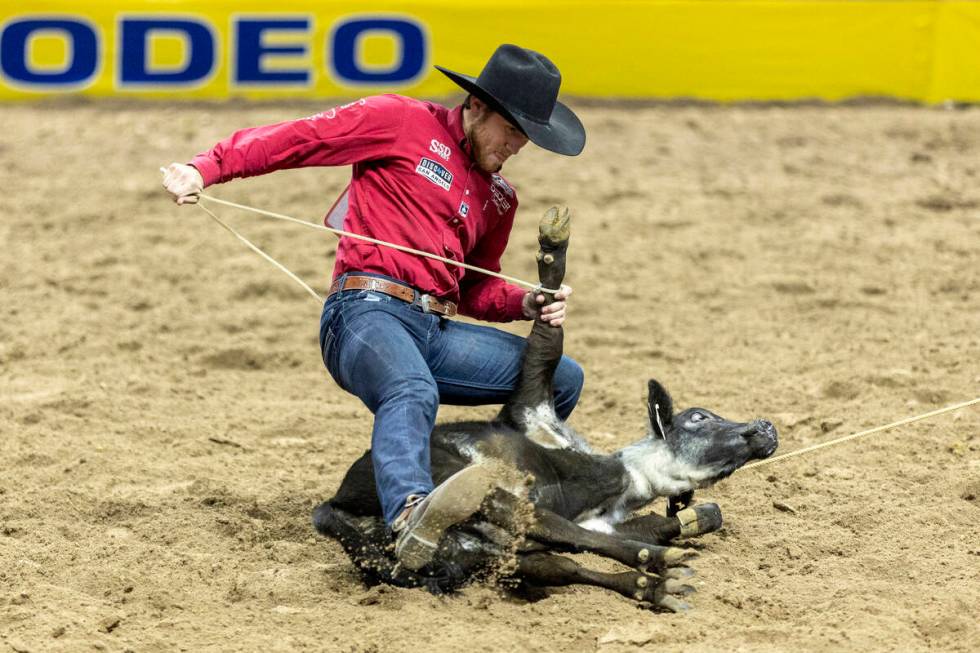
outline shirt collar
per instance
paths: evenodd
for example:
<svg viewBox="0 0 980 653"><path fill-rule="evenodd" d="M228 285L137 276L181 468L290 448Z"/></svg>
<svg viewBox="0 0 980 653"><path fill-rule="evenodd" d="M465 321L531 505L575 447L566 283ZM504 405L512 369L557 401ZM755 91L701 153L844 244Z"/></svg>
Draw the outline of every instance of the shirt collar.
<svg viewBox="0 0 980 653"><path fill-rule="evenodd" d="M454 140L455 144L461 148L471 159L472 157L471 145L465 135L463 127L463 106L459 105L454 109L449 112L447 120L447 127Z"/></svg>

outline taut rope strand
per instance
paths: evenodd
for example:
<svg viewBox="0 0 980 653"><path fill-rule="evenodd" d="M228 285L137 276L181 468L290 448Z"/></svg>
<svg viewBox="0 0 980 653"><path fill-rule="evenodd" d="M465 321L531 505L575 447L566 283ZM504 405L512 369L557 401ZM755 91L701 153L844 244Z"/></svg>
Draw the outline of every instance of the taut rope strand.
<svg viewBox="0 0 980 653"><path fill-rule="evenodd" d="M199 205L211 218L241 241L248 247L288 275L299 284L321 304L324 300L320 295L301 279L287 268L281 264L231 227L218 218L215 214L206 207Z"/></svg>
<svg viewBox="0 0 980 653"><path fill-rule="evenodd" d="M784 454L770 458L753 462L742 467L743 470L757 467L834 445L847 441L876 433L892 428L911 423L980 403L980 398L949 406L920 415L907 418L882 426L870 429Z"/></svg>
<svg viewBox="0 0 980 653"><path fill-rule="evenodd" d="M539 284L535 284L513 277L416 249L325 226L277 213L256 208L216 198L200 192L199 197L209 201L258 214L276 219L292 222L311 228L330 232L339 236L348 237L380 245L401 251L428 258L505 280L514 284L523 286L535 291L554 294L559 291L555 289L542 288Z"/></svg>

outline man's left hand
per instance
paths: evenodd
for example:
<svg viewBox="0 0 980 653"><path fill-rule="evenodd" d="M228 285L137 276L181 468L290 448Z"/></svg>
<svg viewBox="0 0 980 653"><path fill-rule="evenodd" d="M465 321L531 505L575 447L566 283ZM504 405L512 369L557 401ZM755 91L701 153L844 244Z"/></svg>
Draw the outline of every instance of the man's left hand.
<svg viewBox="0 0 980 653"><path fill-rule="evenodd" d="M567 311L566 300L572 293L572 288L566 285L562 285L559 291L554 296L556 301L545 306L546 297L543 293L535 294L529 291L523 298L523 313L529 319L537 318L553 327L560 327L565 320Z"/></svg>

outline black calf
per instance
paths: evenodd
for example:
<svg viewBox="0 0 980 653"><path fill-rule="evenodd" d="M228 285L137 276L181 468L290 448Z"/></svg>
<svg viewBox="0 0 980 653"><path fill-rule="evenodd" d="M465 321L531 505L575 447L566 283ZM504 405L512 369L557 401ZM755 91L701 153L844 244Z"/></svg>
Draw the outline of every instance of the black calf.
<svg viewBox="0 0 980 653"><path fill-rule="evenodd" d="M651 426L646 437L610 455L593 452L586 441L556 417L551 401L551 377L562 352L562 331L536 321L528 340L521 383L495 421L438 425L431 438L432 468L436 483L471 464L489 465L498 472L499 482L476 516L447 530L431 563L415 573L397 566L377 496L369 450L350 468L335 496L318 507L312 518L317 531L338 540L370 584L381 582L445 593L489 572L500 574L500 561L516 557L511 576L531 585L551 586L581 583L605 587L651 607L676 611L688 607L682 598L693 589L684 581L694 573L685 564L696 553L668 545L675 538L696 536L719 529L722 515L715 503L688 507L694 491L729 475L746 462L771 455L778 445L775 428L765 420L737 424L698 407L674 414L672 398L658 381L649 381L648 412ZM551 208L542 221L538 261L542 286L558 288L562 280L568 237L568 215ZM553 552L593 551L635 569L628 573L606 574L588 570ZM671 514L634 517L633 513L661 496L671 497Z"/></svg>

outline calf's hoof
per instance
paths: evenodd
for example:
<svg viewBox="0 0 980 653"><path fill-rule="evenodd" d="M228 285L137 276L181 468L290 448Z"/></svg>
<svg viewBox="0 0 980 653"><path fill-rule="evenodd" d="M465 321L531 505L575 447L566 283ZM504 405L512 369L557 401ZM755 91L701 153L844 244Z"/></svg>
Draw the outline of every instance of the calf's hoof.
<svg viewBox="0 0 980 653"><path fill-rule="evenodd" d="M719 506L714 503L706 503L681 510L675 515L680 524L680 537L685 538L697 536L716 531L721 528L723 521Z"/></svg>
<svg viewBox="0 0 980 653"><path fill-rule="evenodd" d="M692 549L673 547L654 546L650 545L640 550L637 555L637 570L646 573L662 573L670 568L681 565L698 556L698 552Z"/></svg>
<svg viewBox="0 0 980 653"><path fill-rule="evenodd" d="M654 605L662 609L677 613L689 611L692 607L685 601L681 599L696 591L694 587L679 580L672 579L668 579L661 583L654 594Z"/></svg>
<svg viewBox="0 0 980 653"><path fill-rule="evenodd" d="M661 579L640 575L634 582L635 588L632 598L640 603L640 607L661 611L682 612L689 610L691 606L683 599L697 590L688 582L693 575L693 571L685 567L686 573L682 575L672 574Z"/></svg>
<svg viewBox="0 0 980 653"><path fill-rule="evenodd" d="M550 208L546 211L539 224L539 237L553 244L558 244L568 240L570 235L570 213L568 208L564 206L560 207L555 206Z"/></svg>

